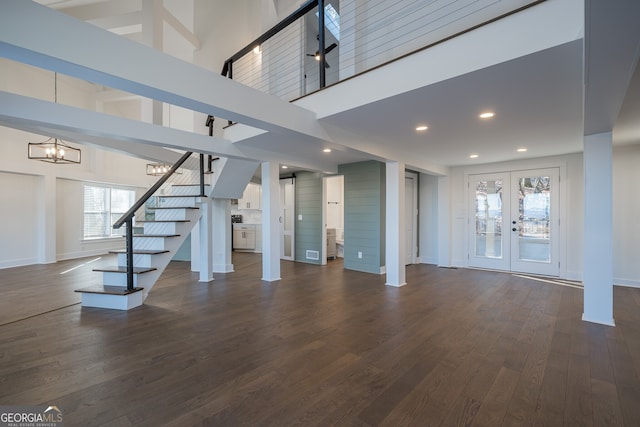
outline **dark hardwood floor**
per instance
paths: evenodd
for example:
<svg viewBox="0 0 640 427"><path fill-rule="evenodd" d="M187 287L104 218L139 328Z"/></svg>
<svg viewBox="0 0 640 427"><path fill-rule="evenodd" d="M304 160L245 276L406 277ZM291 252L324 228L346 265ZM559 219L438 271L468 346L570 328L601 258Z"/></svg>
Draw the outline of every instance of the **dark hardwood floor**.
<svg viewBox="0 0 640 427"><path fill-rule="evenodd" d="M72 289L87 286L88 275L91 265L78 267L73 274L60 275L61 264L0 270L2 297L0 329L0 405L56 405L63 410L66 426L320 426L337 425L360 426L522 426L597 426L640 426L640 289L614 288L616 328L582 322L582 290L515 277L509 274L418 265L407 267L408 286L398 289L384 286L384 277L343 270L340 260L321 267L283 261L281 282L262 283L260 255L234 253L235 274L217 275L212 283L199 283L188 263L172 262L144 306L128 312L83 308L75 303ZM30 291L47 282L46 290Z"/></svg>

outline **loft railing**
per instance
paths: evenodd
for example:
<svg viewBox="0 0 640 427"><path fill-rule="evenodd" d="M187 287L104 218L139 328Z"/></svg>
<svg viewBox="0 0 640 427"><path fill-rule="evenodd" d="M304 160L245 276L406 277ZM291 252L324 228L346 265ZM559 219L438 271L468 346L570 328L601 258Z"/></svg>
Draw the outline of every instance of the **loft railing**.
<svg viewBox="0 0 640 427"><path fill-rule="evenodd" d="M333 84L445 41L545 1L541 0L458 0L454 1L390 0L308 0L294 12L225 61L222 71L222 75L257 89L290 101Z"/></svg>
<svg viewBox="0 0 640 427"><path fill-rule="evenodd" d="M113 229L118 229L125 225L126 227L126 248L127 270L127 291L134 291L133 246L133 219L140 208L144 206L147 202L169 179L184 163L194 153L190 152L186 152L151 188L139 199L134 203L132 207L117 220L113 225ZM206 196L204 188L205 188L204 177L205 173L204 164L204 155L200 153L200 168L199 172L200 180L200 196Z"/></svg>

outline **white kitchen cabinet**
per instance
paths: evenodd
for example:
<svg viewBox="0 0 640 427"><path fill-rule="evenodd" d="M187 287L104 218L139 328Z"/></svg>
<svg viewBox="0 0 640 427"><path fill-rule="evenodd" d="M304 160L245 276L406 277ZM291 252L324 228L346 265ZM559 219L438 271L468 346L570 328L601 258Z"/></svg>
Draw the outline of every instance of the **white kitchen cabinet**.
<svg viewBox="0 0 640 427"><path fill-rule="evenodd" d="M242 198L238 200L238 209L261 209L261 185L253 183L249 183L245 189L244 193Z"/></svg>
<svg viewBox="0 0 640 427"><path fill-rule="evenodd" d="M236 250L241 250L254 251L256 247L256 231L254 225L250 225L234 224L233 237L233 248Z"/></svg>

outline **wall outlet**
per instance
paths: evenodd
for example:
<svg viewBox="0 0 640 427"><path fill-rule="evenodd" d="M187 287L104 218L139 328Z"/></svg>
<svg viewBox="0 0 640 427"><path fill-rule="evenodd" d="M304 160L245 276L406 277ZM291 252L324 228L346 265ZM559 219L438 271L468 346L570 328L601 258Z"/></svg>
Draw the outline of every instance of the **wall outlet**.
<svg viewBox="0 0 640 427"><path fill-rule="evenodd" d="M302 214L299 214L298 217L298 221L302 221Z"/></svg>
<svg viewBox="0 0 640 427"><path fill-rule="evenodd" d="M362 252L360 251L358 251L358 259L362 259Z"/></svg>

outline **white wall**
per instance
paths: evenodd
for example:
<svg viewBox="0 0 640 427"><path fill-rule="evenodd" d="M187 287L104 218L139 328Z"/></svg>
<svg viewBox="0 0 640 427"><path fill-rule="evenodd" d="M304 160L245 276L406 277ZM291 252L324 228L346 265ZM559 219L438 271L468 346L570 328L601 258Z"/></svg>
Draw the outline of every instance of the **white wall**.
<svg viewBox="0 0 640 427"><path fill-rule="evenodd" d="M37 215L38 199L32 195L37 194L38 185L38 177L29 175L0 172L0 187L1 191L0 214L0 268L18 265L26 265L36 263L38 253L37 230Z"/></svg>

